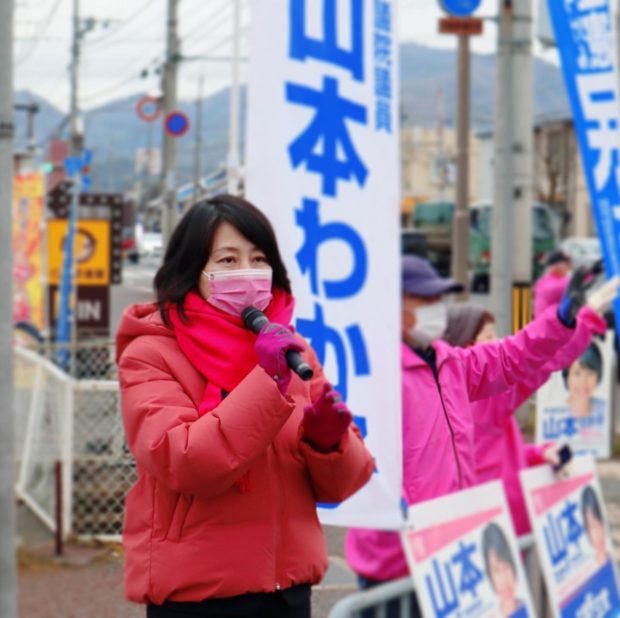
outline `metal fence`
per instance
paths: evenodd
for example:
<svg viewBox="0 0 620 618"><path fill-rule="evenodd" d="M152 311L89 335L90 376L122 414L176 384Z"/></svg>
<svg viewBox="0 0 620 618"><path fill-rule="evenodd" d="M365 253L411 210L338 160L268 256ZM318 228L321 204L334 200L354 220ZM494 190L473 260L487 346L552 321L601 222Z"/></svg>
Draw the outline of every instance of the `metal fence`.
<svg viewBox="0 0 620 618"><path fill-rule="evenodd" d="M56 505L62 504L62 527L64 535L119 539L122 527L124 497L136 478L135 465L125 443L120 411L119 391L111 341L78 344L71 352L77 360L74 376L69 375L52 362L58 350L51 346L36 351L15 347L15 429L17 464L16 494L50 530L55 531L57 526ZM55 467L58 460L62 465L62 491L56 491Z"/></svg>
<svg viewBox="0 0 620 618"><path fill-rule="evenodd" d="M348 595L336 603L330 611L327 618L359 618L363 612L372 610L375 618L388 618L388 603L398 603L398 618L411 618L410 596L415 590L415 586L411 577L403 577L365 590ZM521 555L525 571L528 578L536 615L540 618L546 618L552 615L550 609L532 535L519 538L519 546L522 551Z"/></svg>

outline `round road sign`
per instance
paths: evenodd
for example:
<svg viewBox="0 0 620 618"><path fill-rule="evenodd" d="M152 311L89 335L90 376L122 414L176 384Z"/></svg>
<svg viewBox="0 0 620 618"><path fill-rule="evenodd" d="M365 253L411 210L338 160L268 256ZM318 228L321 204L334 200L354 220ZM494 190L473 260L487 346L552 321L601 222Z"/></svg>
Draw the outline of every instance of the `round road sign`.
<svg viewBox="0 0 620 618"><path fill-rule="evenodd" d="M160 101L156 97L144 96L136 103L136 111L138 115L143 121L152 122L156 120L160 117L161 113Z"/></svg>
<svg viewBox="0 0 620 618"><path fill-rule="evenodd" d="M481 0L439 0L439 3L443 10L449 14L461 17L471 16L479 7L481 3Z"/></svg>
<svg viewBox="0 0 620 618"><path fill-rule="evenodd" d="M170 135L174 137L179 137L184 135L189 129L189 119L182 111L173 111L166 116L164 121L165 131Z"/></svg>

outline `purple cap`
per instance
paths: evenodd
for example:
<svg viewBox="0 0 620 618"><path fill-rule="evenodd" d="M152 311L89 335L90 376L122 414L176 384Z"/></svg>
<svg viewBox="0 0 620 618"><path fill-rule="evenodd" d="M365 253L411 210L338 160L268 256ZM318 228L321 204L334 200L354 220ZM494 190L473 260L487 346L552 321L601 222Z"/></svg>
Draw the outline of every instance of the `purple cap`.
<svg viewBox="0 0 620 618"><path fill-rule="evenodd" d="M428 297L440 295L453 292L460 292L464 290L464 286L450 278L442 278L433 267L428 260L415 255L404 255L402 258L402 292L422 297Z"/></svg>

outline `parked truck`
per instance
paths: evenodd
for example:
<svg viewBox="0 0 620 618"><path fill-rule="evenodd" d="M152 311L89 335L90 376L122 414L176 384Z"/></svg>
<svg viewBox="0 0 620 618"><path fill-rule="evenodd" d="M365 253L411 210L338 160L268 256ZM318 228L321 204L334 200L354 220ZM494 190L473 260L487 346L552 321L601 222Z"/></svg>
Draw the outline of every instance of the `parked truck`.
<svg viewBox="0 0 620 618"><path fill-rule="evenodd" d="M407 239L416 238L418 247L424 247L424 255L444 277L450 274L452 251L452 235L454 212L454 203L447 201L419 203L415 208L412 219L413 226L402 230L401 246L405 249ZM493 209L490 202L482 202L470 205L469 212L470 216L469 257L470 278L472 291L482 292L489 291L491 264L491 222ZM532 272L534 279L540 275L544 266L544 256L555 247L557 242L557 233L552 211L545 204L535 203L532 206Z"/></svg>

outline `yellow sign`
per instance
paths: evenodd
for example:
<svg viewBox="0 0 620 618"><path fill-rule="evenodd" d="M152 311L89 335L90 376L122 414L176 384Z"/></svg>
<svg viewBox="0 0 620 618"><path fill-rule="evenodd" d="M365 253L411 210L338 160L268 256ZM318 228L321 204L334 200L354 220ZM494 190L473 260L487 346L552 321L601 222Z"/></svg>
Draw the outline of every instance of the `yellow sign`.
<svg viewBox="0 0 620 618"><path fill-rule="evenodd" d="M32 323L41 330L44 326L44 309L42 277L43 240L42 227L44 216L44 176L38 172L14 177L13 194L12 239L13 243L13 322L23 321Z"/></svg>
<svg viewBox="0 0 620 618"><path fill-rule="evenodd" d="M110 282L110 220L79 220L76 231L74 249L76 280L78 286L108 286ZM68 220L55 219L48 222L48 253L49 285L59 285L63 268L64 244L68 228Z"/></svg>
<svg viewBox="0 0 620 618"><path fill-rule="evenodd" d="M513 312L513 333L516 333L530 322L532 318L532 287L530 283L522 283L514 282L512 288Z"/></svg>

